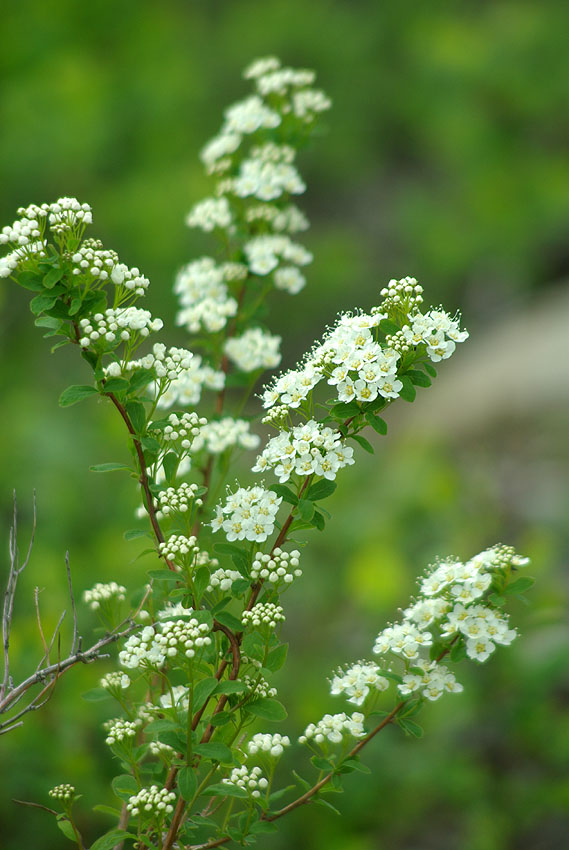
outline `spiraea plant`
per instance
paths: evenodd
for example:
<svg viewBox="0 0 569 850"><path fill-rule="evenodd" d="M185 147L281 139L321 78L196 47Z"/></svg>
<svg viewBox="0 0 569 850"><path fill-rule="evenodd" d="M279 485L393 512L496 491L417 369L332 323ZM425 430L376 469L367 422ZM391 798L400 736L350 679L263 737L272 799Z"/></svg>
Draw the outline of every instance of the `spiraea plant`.
<svg viewBox="0 0 569 850"><path fill-rule="evenodd" d="M0 260L0 274L34 292L30 305L38 326L59 346L74 347L91 372L84 385L65 388L59 401L64 407L96 395L123 421L133 462L92 467L99 472L127 468L141 492L140 518L152 533L155 563L139 578L117 573L117 583L94 586L84 597L109 631L125 616L125 585L139 582L137 628L121 639L115 671L105 675L98 687L114 705L102 736L116 760L118 773L112 784L117 801L114 827L91 845L93 850L106 850L114 846L205 850L233 842L244 846L275 830L278 819L310 801L329 805L325 793L339 788L349 772L364 769L358 754L389 723L410 735L422 734L416 719L424 702L461 691L454 665L466 658L481 662L517 636L505 610L507 599L525 590L531 580L515 577L526 561L510 547L497 545L465 561L447 557L427 570L400 621L383 627L370 650L373 657L349 661L331 674L331 695L340 698L339 712L317 718L305 730L273 729L288 716L277 695L275 674L288 658L279 632L286 617L285 590L302 576L302 552L312 532L324 532L331 516L324 506L343 470L374 449L363 433L386 434L387 425L381 414L396 401L414 402L417 388L429 388L440 364L468 337L456 315L424 306L422 287L411 277L390 281L381 291L376 308L341 315L294 369L281 373L259 388L260 374L279 365L281 340L261 323L273 288L300 293L311 254L296 238L309 224L292 199L306 190L295 163L297 152L312 136L330 99L314 86L314 72L283 67L274 57L257 61L244 72L255 92L226 110L220 132L201 153L212 182L211 196L193 206L186 224L212 234L220 246L216 254L192 261L177 274L174 289L179 301L178 323L188 333L188 348L172 347L159 339L164 324L141 306L149 283L140 270L123 264L116 253L86 234L92 218L90 206L69 198L19 210L19 217L0 237L10 252ZM75 789L65 784L49 793L65 807L57 822L69 838L84 847L72 811ZM306 778L291 778L278 762L294 741L307 750ZM245 450L251 452L251 478L235 482L232 461ZM301 648L293 645L290 664L299 663ZM126 535L134 539L147 533L142 526Z"/></svg>

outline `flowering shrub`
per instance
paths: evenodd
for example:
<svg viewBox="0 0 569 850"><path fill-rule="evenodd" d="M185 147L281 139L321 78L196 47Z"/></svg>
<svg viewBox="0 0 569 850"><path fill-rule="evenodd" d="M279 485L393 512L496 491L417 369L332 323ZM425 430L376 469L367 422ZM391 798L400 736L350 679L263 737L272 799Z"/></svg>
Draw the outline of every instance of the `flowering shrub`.
<svg viewBox="0 0 569 850"><path fill-rule="evenodd" d="M322 503L333 494L339 473L373 448L363 434L366 429L385 436L388 426L380 414L399 399L409 402L438 375L435 365L449 358L468 336L456 315L423 306L423 289L413 277L387 283L375 308L341 315L296 367L271 378L260 392L262 422L276 433L264 442L245 411L263 370L279 366L281 338L268 333L262 322L264 304L274 287L296 295L306 283L303 270L313 257L295 238L309 223L291 198L306 190L294 160L331 101L313 85L314 72L283 68L275 58L256 61L244 74L256 91L226 111L220 133L202 150L202 160L212 180L212 196L194 205L186 224L217 236L225 254L193 260L179 272L174 287L179 303L177 322L191 336L188 349L155 342L146 350L146 338L163 330L163 321L137 305L150 284L138 268L128 268L115 253L84 233L93 220L89 205L70 198L18 210L19 218L0 235L9 252L0 260L0 273L33 292L30 309L56 348L73 345L91 371L91 382L63 390L59 404L67 407L94 395L107 401L125 424L132 463L95 465L94 472L127 469L139 483L143 503L138 513L152 531L156 560L130 613L131 629L121 634L117 669L101 679L99 693L115 701L119 715L106 722L104 740L119 763L113 789L118 801L115 827L92 845L92 850L122 846L207 849L229 843L251 844L285 814L340 787L344 775L359 768L359 753L387 724L397 724L409 735L422 734L416 719L423 703L462 690L453 666L465 658L480 662L517 637L504 609L509 596L526 590L529 580L515 577L526 561L508 546L495 546L464 562L449 558L428 569L401 621L381 629L371 650L377 658L347 662L331 676L331 693L356 708L318 718L296 739L307 748L315 777L288 786L276 767L292 740L265 727L287 719L271 678L286 662L287 646L279 638L286 611L281 598L288 585L302 576L301 552L311 531L324 531L330 515ZM115 629L126 588L114 582L94 585L83 597L107 629ZM84 847L72 815L74 788L62 784L49 793L65 807L57 822L66 835ZM257 452L250 465L258 483L226 485L234 456L244 450ZM126 534L133 539L145 533L138 528ZM7 679L1 697L11 692Z"/></svg>

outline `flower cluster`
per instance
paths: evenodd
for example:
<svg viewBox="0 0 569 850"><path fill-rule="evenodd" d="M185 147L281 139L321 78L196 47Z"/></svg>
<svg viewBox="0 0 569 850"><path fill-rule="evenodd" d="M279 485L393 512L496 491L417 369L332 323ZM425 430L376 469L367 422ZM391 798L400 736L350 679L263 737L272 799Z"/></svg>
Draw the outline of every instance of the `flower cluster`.
<svg viewBox="0 0 569 850"><path fill-rule="evenodd" d="M126 589L124 586L120 585L113 581L109 583L98 583L92 588L84 592L83 597L84 602L93 610L99 609L102 602L110 600L122 601L125 599Z"/></svg>
<svg viewBox="0 0 569 850"><path fill-rule="evenodd" d="M158 626L146 626L139 635L131 635L125 645L124 649L119 654L119 660L122 666L131 669L146 668L162 668L168 659L172 659L179 655L189 659L194 658L197 651L211 644L211 639L208 634L210 630L208 625L204 623L199 623L197 619L193 618L187 620L170 620L163 622Z"/></svg>
<svg viewBox="0 0 569 850"><path fill-rule="evenodd" d="M268 786L268 780L262 776L262 770L258 767L254 767L250 770L245 766L234 768L231 772L230 776L222 779L222 784L232 785L247 791L253 798L259 798L261 795L261 791L265 790Z"/></svg>
<svg viewBox="0 0 569 850"><path fill-rule="evenodd" d="M460 331L459 319L453 319L443 309L431 310L425 314L418 313L412 317L411 326L406 325L402 330L403 335L407 343L416 346L425 343L427 356L434 362L438 362L444 359L448 359L454 352L456 348L456 344L465 341L469 335L467 331Z"/></svg>
<svg viewBox="0 0 569 850"><path fill-rule="evenodd" d="M171 535L167 540L159 544L159 552L166 560L178 560L185 564L192 562L195 556L199 552L199 548L196 536L187 537L180 535Z"/></svg>
<svg viewBox="0 0 569 850"><path fill-rule="evenodd" d="M398 687L399 692L405 697L413 693L418 693L430 701L437 701L445 692L454 693L459 693L463 691L463 686L456 679L454 675L446 666L439 663L435 660L431 661L420 659L414 667L412 672L403 675L403 682Z"/></svg>
<svg viewBox="0 0 569 850"><path fill-rule="evenodd" d="M339 432L312 419L304 424L293 427L291 431L282 431L275 437L270 440L252 468L253 472L262 472L271 467L282 484L294 474L304 477L313 473L330 480L335 479L338 470L353 463L353 448L345 445Z"/></svg>
<svg viewBox="0 0 569 850"><path fill-rule="evenodd" d="M249 372L257 370L274 368L279 365L281 358L279 350L281 337L267 333L258 328L250 328L240 336L228 339L224 347L225 353L241 372Z"/></svg>
<svg viewBox="0 0 569 850"><path fill-rule="evenodd" d="M306 69L294 69L281 66L280 62L275 56L254 61L244 72L244 77L255 81L257 91L263 96L275 95L291 99L287 106L294 115L303 119L308 122L313 120L316 113L328 110L331 105L330 99L321 91L310 87L314 81L315 75L313 71Z"/></svg>
<svg viewBox="0 0 569 850"><path fill-rule="evenodd" d="M291 268L298 276L286 277L275 277L275 285L279 288L295 294L304 286L304 279L293 266L303 266L309 264L313 258L312 254L299 244L291 240L288 236L279 234L257 236L247 242L244 247L250 271L255 275L264 276L274 271L282 262L294 264ZM285 265L281 270L289 268Z"/></svg>
<svg viewBox="0 0 569 850"><path fill-rule="evenodd" d="M210 592L216 589L223 591L229 590L232 586L233 582L242 578L241 573L235 570L219 568L211 574L207 591Z"/></svg>
<svg viewBox="0 0 569 850"><path fill-rule="evenodd" d="M258 698L275 697L277 694L277 689L271 686L264 677L260 676L253 678L245 674L243 681L247 689L253 697Z"/></svg>
<svg viewBox="0 0 569 850"><path fill-rule="evenodd" d="M387 627L377 637L373 650L375 654L386 656L390 654L403 660L406 665L402 683L398 687L401 694L406 695L417 691L430 700L436 700L445 692L460 692L463 688L456 681L453 673L439 663L448 650L434 660L422 656L421 651L446 640L463 641L466 655L473 660L484 662L495 649L497 644L508 645L515 639L517 632L509 627L508 616L493 603L489 595L495 581L501 586L511 571L527 563L527 559L518 556L511 547L497 546L480 553L465 563L448 560L438 564L420 582L420 594L416 601L403 612L403 620Z"/></svg>
<svg viewBox="0 0 569 850"><path fill-rule="evenodd" d="M122 341L133 345L138 341L138 337L147 337L149 333L161 330L164 322L159 318L153 319L149 311L131 306L124 308L108 308L104 313L96 313L90 318L81 319L79 325L81 336L79 342L82 348L96 347L110 350Z"/></svg>
<svg viewBox="0 0 569 850"><path fill-rule="evenodd" d="M86 225L92 223L91 207L87 204L82 204L75 198L60 198L55 203L39 205L32 204L25 208L18 208L19 219L12 224L4 227L0 233L0 245L9 245L15 249L0 260L0 277L8 277L22 264L31 258L40 258L45 256L46 241L44 237L47 221L53 234L61 234L66 231L70 231L79 236Z"/></svg>
<svg viewBox="0 0 569 850"><path fill-rule="evenodd" d="M272 603L256 603L251 610L245 610L242 615L242 621L245 627L250 624L256 627L266 625L274 629L278 622L284 622L285 618L282 607Z"/></svg>
<svg viewBox="0 0 569 850"><path fill-rule="evenodd" d="M246 539L255 542L264 542L274 529L275 518L282 500L272 491L259 486L247 488L239 488L236 492L229 495L223 508L218 506L216 516L211 524L214 532L223 529L229 541Z"/></svg>
<svg viewBox="0 0 569 850"><path fill-rule="evenodd" d="M167 409L175 405L183 407L193 406L199 403L203 387L216 391L223 389L225 381L225 374L204 363L199 355L193 355L189 367L180 372L179 376L166 387L162 387L158 401L158 408Z"/></svg>
<svg viewBox="0 0 569 850"><path fill-rule="evenodd" d="M51 229L54 233L61 233L67 231L72 231L79 227L92 223L92 216L91 207L87 204L81 204L77 199L73 198L63 197L56 202L49 205L49 213L48 217Z"/></svg>
<svg viewBox="0 0 569 850"><path fill-rule="evenodd" d="M151 741L149 745L149 750L152 755L157 756L164 756L165 758L169 758L173 756L175 752L174 748L167 744L159 741Z"/></svg>
<svg viewBox="0 0 569 850"><path fill-rule="evenodd" d="M225 417L219 420L212 420L200 428L199 436L194 440L191 451L195 454L205 448L209 454L219 454L234 446L249 450L257 448L260 442L260 436L251 433L249 422L243 419L234 419L230 417Z"/></svg>
<svg viewBox="0 0 569 850"><path fill-rule="evenodd" d="M131 682L128 675L119 671L111 671L100 680L101 687L110 691L116 691L128 689Z"/></svg>
<svg viewBox="0 0 569 850"><path fill-rule="evenodd" d="M247 274L247 267L233 263L217 264L213 258L205 257L188 264L181 269L177 276L174 287L180 306L176 319L177 324L185 327L190 333L196 333L203 327L206 331L215 332L222 330L226 325L228 318L235 316L237 312L237 300L229 294L228 283L243 279Z"/></svg>
<svg viewBox="0 0 569 850"><path fill-rule="evenodd" d="M218 198L206 198L194 206L186 218L187 227L198 228L210 233L216 228L227 228L231 225L232 217L228 200L224 197Z"/></svg>
<svg viewBox="0 0 569 850"><path fill-rule="evenodd" d="M271 554L256 553L253 562L251 572L251 578L257 580L257 579L268 580L270 583L275 584L281 581L287 584L291 583L295 578L302 576L302 571L299 567L300 552L297 550L293 550L289 553L284 551L279 548L275 548Z"/></svg>
<svg viewBox="0 0 569 850"><path fill-rule="evenodd" d="M193 412L185 412L179 416L174 413L170 414L168 418L168 424L158 433L166 443L172 443L179 442L182 450L190 450L193 440L200 435L202 427L208 423L206 417L199 417L197 413Z"/></svg>
<svg viewBox="0 0 569 850"><path fill-rule="evenodd" d="M167 516L174 512L185 513L189 510L191 502L199 507L203 504L203 500L195 497L200 489L198 484L184 482L177 488L169 487L159 493L158 500L159 510L160 516Z"/></svg>
<svg viewBox="0 0 569 850"><path fill-rule="evenodd" d="M142 720L138 719L134 721L129 721L121 718L106 722L105 727L109 733L104 742L110 746L136 736L138 730L142 725Z"/></svg>
<svg viewBox="0 0 569 850"><path fill-rule="evenodd" d="M293 163L295 156L295 149L287 145L277 145L271 142L267 144L253 148L249 158L242 161L237 177L233 181L231 187L234 194L241 198L254 197L261 201L270 201L279 198L284 194L301 194L307 189Z"/></svg>
<svg viewBox="0 0 569 850"><path fill-rule="evenodd" d="M118 377L123 373L127 374L136 370L148 370L153 372L161 389L165 383L176 380L184 372L191 368L192 352L186 349L174 347L167 349L166 345L159 343L155 343L152 352L139 359L127 361L123 368L119 362L112 362L105 370L109 376Z"/></svg>
<svg viewBox="0 0 569 850"><path fill-rule="evenodd" d="M340 743L343 739L344 734L348 733L354 737L362 737L366 734L363 727L364 719L364 715L359 712L354 712L351 716L341 713L333 715L327 714L316 724L309 724L303 735L299 737L299 743L306 743L312 740L318 744L328 741L332 743Z"/></svg>
<svg viewBox="0 0 569 850"><path fill-rule="evenodd" d="M331 683L331 695L337 695L343 693L348 697L348 701L361 706L371 690L384 691L389 687L389 680L380 675L379 667L374 662L365 662L359 661L346 670L339 669Z"/></svg>
<svg viewBox="0 0 569 850"><path fill-rule="evenodd" d="M274 757L279 757L283 752L285 747L290 745L290 740L288 736L284 736L278 733L274 734L266 733L259 733L254 735L248 743L248 750L249 754L266 753Z"/></svg>
<svg viewBox="0 0 569 850"><path fill-rule="evenodd" d="M71 801L75 795L75 786L66 783L58 785L51 789L48 793L50 797L61 800L67 802Z"/></svg>
<svg viewBox="0 0 569 850"><path fill-rule="evenodd" d="M136 795L130 796L126 806L127 811L135 817L143 812L162 816L173 812L173 803L176 798L176 793L165 788L160 788L156 785L153 785L148 788L141 789Z"/></svg>
<svg viewBox="0 0 569 850"><path fill-rule="evenodd" d="M344 314L297 367L282 374L265 388L262 396L264 407L269 408L277 404L294 409L300 406L317 384L326 379L329 385L335 387L336 401L346 403L354 400L364 404L374 401L379 397L388 401L399 397L403 384L398 375L402 353L410 351L426 354L433 362L450 357L458 343L468 338L468 332L460 330L458 319L453 319L442 310L421 313L417 306L422 300L422 289L413 278L405 278L399 281L392 281L384 291L387 300L369 313ZM382 344L379 340L380 324L390 313L401 325L397 333L387 336Z"/></svg>

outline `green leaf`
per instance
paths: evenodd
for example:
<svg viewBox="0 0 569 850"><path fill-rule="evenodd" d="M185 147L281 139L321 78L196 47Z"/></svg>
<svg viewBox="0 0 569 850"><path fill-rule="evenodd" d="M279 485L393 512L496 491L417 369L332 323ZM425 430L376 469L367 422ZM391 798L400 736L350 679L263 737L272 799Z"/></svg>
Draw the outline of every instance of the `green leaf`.
<svg viewBox="0 0 569 850"><path fill-rule="evenodd" d="M319 531L323 531L325 527L325 520L323 515L316 510L312 518L312 525L318 529Z"/></svg>
<svg viewBox="0 0 569 850"><path fill-rule="evenodd" d="M143 404L138 401L129 401L125 406L126 411L129 418L136 433L140 435L144 433L146 426L146 412Z"/></svg>
<svg viewBox="0 0 569 850"><path fill-rule="evenodd" d="M387 335L392 335L397 333L400 329L398 325L394 322L388 319L383 319L379 324L379 328L381 332Z"/></svg>
<svg viewBox="0 0 569 850"><path fill-rule="evenodd" d="M310 760L313 765L319 770L328 772L332 772L334 769L334 764L327 759L323 758L319 756L312 756Z"/></svg>
<svg viewBox="0 0 569 850"><path fill-rule="evenodd" d="M152 381L154 380L154 374L152 370L146 369L141 369L135 371L130 381L129 391L134 394L143 389Z"/></svg>
<svg viewBox="0 0 569 850"><path fill-rule="evenodd" d="M269 821L265 820L260 820L250 825L250 833L255 834L268 834L273 833L278 831L277 825Z"/></svg>
<svg viewBox="0 0 569 850"><path fill-rule="evenodd" d="M70 821L68 817L64 815L59 815L57 818L57 825L60 830L67 838L76 843L76 837L72 826Z"/></svg>
<svg viewBox="0 0 569 850"><path fill-rule="evenodd" d="M105 380L103 387L103 393L112 393L114 394L123 392L128 389L129 383L126 379L118 377L112 377Z"/></svg>
<svg viewBox="0 0 569 850"><path fill-rule="evenodd" d="M45 288L50 289L54 287L62 278L64 274L64 268L57 267L52 269L43 277L43 284Z"/></svg>
<svg viewBox="0 0 569 850"><path fill-rule="evenodd" d="M119 818L121 814L120 810L107 805L101 804L93 806L93 811L101 812L110 815L115 818Z"/></svg>
<svg viewBox="0 0 569 850"><path fill-rule="evenodd" d="M71 299L68 310L68 315L71 317L78 313L82 305L82 301L80 295L74 295Z"/></svg>
<svg viewBox="0 0 569 850"><path fill-rule="evenodd" d="M138 792L138 786L136 781L132 775L124 774L113 778L111 785L113 791L116 796L124 800Z"/></svg>
<svg viewBox="0 0 569 850"><path fill-rule="evenodd" d="M313 787L312 786L309 782L304 779L294 770L293 769L292 773L300 785L305 791L309 790Z"/></svg>
<svg viewBox="0 0 569 850"><path fill-rule="evenodd" d="M242 798L247 798L248 794L247 791L235 785L219 783L211 785L204 789L203 793L209 796L228 796Z"/></svg>
<svg viewBox="0 0 569 850"><path fill-rule="evenodd" d="M298 502L298 498L294 492L288 487L282 484L271 484L271 490L274 492L285 501L295 506Z"/></svg>
<svg viewBox="0 0 569 850"><path fill-rule="evenodd" d="M43 293L33 298L30 303L30 310L34 315L38 315L43 312L52 308L55 304L58 298L58 294L47 294Z"/></svg>
<svg viewBox="0 0 569 850"><path fill-rule="evenodd" d="M313 800L314 803L330 810L336 814L341 816L341 812L329 802L321 797L316 796Z"/></svg>
<svg viewBox="0 0 569 850"><path fill-rule="evenodd" d="M201 567L196 572L193 579L193 586L195 595L199 601L209 583L210 575L207 567Z"/></svg>
<svg viewBox="0 0 569 850"><path fill-rule="evenodd" d="M319 501L330 496L335 492L337 486L336 482L325 479L318 481L311 485L305 495L305 499L313 501Z"/></svg>
<svg viewBox="0 0 569 850"><path fill-rule="evenodd" d="M388 427L386 422L381 417L377 416L370 412L367 412L365 416L367 423L379 434L383 436L387 434Z"/></svg>
<svg viewBox="0 0 569 850"><path fill-rule="evenodd" d="M58 319L48 316L43 316L34 320L34 325L38 327L47 328L55 331L60 329L63 325L62 320Z"/></svg>
<svg viewBox="0 0 569 850"><path fill-rule="evenodd" d="M144 451L152 455L157 455L160 450L160 445L158 441L154 438L149 436L144 436L141 440L141 445Z"/></svg>
<svg viewBox="0 0 569 850"><path fill-rule="evenodd" d="M227 680L218 683L215 690L215 694L230 694L241 693L246 690L246 686L244 682L232 680Z"/></svg>
<svg viewBox="0 0 569 850"><path fill-rule="evenodd" d="M93 688L80 695L82 699L88 702L96 702L111 698L111 696L107 690L101 687Z"/></svg>
<svg viewBox="0 0 569 850"><path fill-rule="evenodd" d="M430 362L426 361L422 364L424 369L432 378L436 378L437 376L437 370Z"/></svg>
<svg viewBox="0 0 569 850"><path fill-rule="evenodd" d="M406 374L411 380L414 385L427 388L431 386L432 382L428 376L424 372L416 370L408 370Z"/></svg>
<svg viewBox="0 0 569 850"><path fill-rule="evenodd" d="M177 454L173 451L169 451L165 456L162 463L167 483L172 485L178 467L179 461Z"/></svg>
<svg viewBox="0 0 569 850"><path fill-rule="evenodd" d="M288 651L288 644L283 643L269 652L266 660L264 666L268 669L274 672L280 669L285 663Z"/></svg>
<svg viewBox="0 0 569 850"><path fill-rule="evenodd" d="M132 472L131 468L121 463L105 463L94 465L89 467L90 471L99 473L103 473L115 471L127 471Z"/></svg>
<svg viewBox="0 0 569 850"><path fill-rule="evenodd" d="M242 622L239 619L229 612L225 611L221 611L216 614L216 618L220 623L233 631L239 632L243 631L244 627Z"/></svg>
<svg viewBox="0 0 569 850"><path fill-rule="evenodd" d="M242 650L244 654L253 659L263 661L264 657L264 650L265 646L263 637L258 632L254 631L244 636L242 643Z"/></svg>
<svg viewBox="0 0 569 850"><path fill-rule="evenodd" d="M196 685L193 692L193 710L197 711L201 709L211 695L216 689L218 685L218 680L212 677L208 677L199 681Z"/></svg>
<svg viewBox="0 0 569 850"><path fill-rule="evenodd" d="M366 774L371 774L371 770L368 766L364 764L357 757L345 759L342 763L341 768L348 767L350 770L360 772Z"/></svg>
<svg viewBox="0 0 569 850"><path fill-rule="evenodd" d="M277 700L270 698L262 698L248 703L244 706L244 710L248 713L266 720L274 722L279 722L283 720L288 716L285 707Z"/></svg>
<svg viewBox="0 0 569 850"><path fill-rule="evenodd" d="M535 583L535 579L528 577L520 577L505 587L502 592L505 594L518 594L523 593L532 587Z"/></svg>
<svg viewBox="0 0 569 850"><path fill-rule="evenodd" d="M369 441L360 435L353 434L349 436L356 441L365 451L371 454L374 454L374 450L372 446Z"/></svg>
<svg viewBox="0 0 569 850"><path fill-rule="evenodd" d="M184 767L179 770L177 780L178 788L184 800L190 802L193 798L197 789L197 778L194 770L189 767Z"/></svg>
<svg viewBox="0 0 569 850"><path fill-rule="evenodd" d="M222 762L232 762L233 758L231 750L228 746L220 742L209 742L207 743L194 745L194 752L199 755L208 760Z"/></svg>
<svg viewBox="0 0 569 850"><path fill-rule="evenodd" d="M180 579L180 574L175 571L167 569L162 569L158 570L151 570L147 572L147 575L154 580L170 582L171 583L177 583Z"/></svg>
<svg viewBox="0 0 569 850"><path fill-rule="evenodd" d="M401 684L403 680L401 676L390 671L380 670L380 674L381 676Z"/></svg>
<svg viewBox="0 0 569 850"><path fill-rule="evenodd" d="M22 287L32 291L41 292L44 287L42 277L35 272L25 271L17 275L16 282Z"/></svg>
<svg viewBox="0 0 569 850"><path fill-rule="evenodd" d="M59 397L59 406L64 407L71 406L90 396L99 394L95 387L84 385L74 385L66 388Z"/></svg>
<svg viewBox="0 0 569 850"><path fill-rule="evenodd" d="M240 555L243 554L243 550L239 546L229 543L214 543L213 549L216 553L233 555L235 553Z"/></svg>
<svg viewBox="0 0 569 850"><path fill-rule="evenodd" d="M128 834L124 830L118 829L113 829L95 841L91 846L90 850L111 850L125 838Z"/></svg>
<svg viewBox="0 0 569 850"><path fill-rule="evenodd" d="M423 736L424 731L420 725L409 719L405 717L402 717L398 719L399 726L404 730L406 734L419 738Z"/></svg>
<svg viewBox="0 0 569 850"><path fill-rule="evenodd" d="M248 579L236 579L232 584L231 588L232 592L235 596L239 596L249 589L251 585Z"/></svg>
<svg viewBox="0 0 569 850"><path fill-rule="evenodd" d="M408 402L413 402L416 397L416 391L414 386L409 377L403 374L400 378L403 385L400 391L400 397L404 400Z"/></svg>
<svg viewBox="0 0 569 850"><path fill-rule="evenodd" d="M314 514L314 503L307 499L301 499L298 504L298 508L300 516L306 522L310 522Z"/></svg>
<svg viewBox="0 0 569 850"><path fill-rule="evenodd" d="M153 539L149 532L141 529L133 529L127 530L124 534L124 539L127 541L138 539L142 537Z"/></svg>
<svg viewBox="0 0 569 850"><path fill-rule="evenodd" d="M462 661L466 656L466 646L463 640L452 646L450 653L450 657L451 661L456 662Z"/></svg>
<svg viewBox="0 0 569 850"><path fill-rule="evenodd" d="M214 727L219 727L227 724L231 719L231 714L227 711L223 711L209 717L209 723Z"/></svg>

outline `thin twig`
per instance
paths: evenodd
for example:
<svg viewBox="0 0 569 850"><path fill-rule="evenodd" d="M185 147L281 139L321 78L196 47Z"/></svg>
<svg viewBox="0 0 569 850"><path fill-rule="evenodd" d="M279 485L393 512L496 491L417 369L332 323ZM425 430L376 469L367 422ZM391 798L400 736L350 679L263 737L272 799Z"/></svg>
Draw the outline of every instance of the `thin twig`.
<svg viewBox="0 0 569 850"><path fill-rule="evenodd" d="M35 537L37 522L37 515L36 494L34 489L32 500L33 509L32 520L32 528L26 556L20 567L19 560L19 552L17 544L17 503L16 492L13 493L13 519L9 537L10 564L8 580L4 598L2 626L4 657L4 671L2 683L0 687L0 703L11 685L10 674L9 651L14 602L18 578L29 562Z"/></svg>
<svg viewBox="0 0 569 850"><path fill-rule="evenodd" d="M79 641L77 612L71 576L69 551L67 551L65 557L66 570L68 582L68 586L73 618L73 635L71 653L72 655L76 653Z"/></svg>

